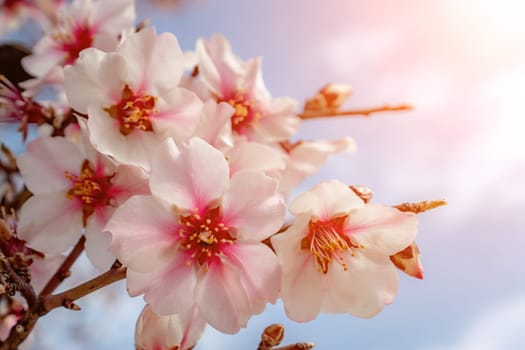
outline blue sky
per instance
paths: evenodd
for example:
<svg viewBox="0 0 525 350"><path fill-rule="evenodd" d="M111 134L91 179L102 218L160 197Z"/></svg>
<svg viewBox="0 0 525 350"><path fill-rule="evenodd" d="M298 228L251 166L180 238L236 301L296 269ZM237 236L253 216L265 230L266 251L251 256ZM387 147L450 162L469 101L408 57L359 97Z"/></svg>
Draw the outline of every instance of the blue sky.
<svg viewBox="0 0 525 350"><path fill-rule="evenodd" d="M266 313L252 318L247 329L234 336L226 336L209 329L197 349L255 349L262 329L270 323L286 324L285 342L314 341L319 349L513 350L525 348L522 326L525 322L525 288L523 254L525 243L522 210L525 199L525 153L522 138L525 129L523 99L525 84L525 25L519 16L525 9L521 1L463 0L395 1L291 0L221 1L189 1L181 10L152 10L146 6L140 7L139 18L149 17L158 30L174 32L184 49L193 49L196 38L218 32L229 38L235 53L244 58L262 55L264 79L273 96L291 96L302 102L328 81L352 84L355 92L347 106L354 108L409 101L416 107L413 112L384 114L370 118L338 119L304 123L297 139L331 139L346 136L355 137L358 147L357 154L337 156L330 160L317 176L308 180L297 193L325 179L336 178L346 183L366 185L374 190L376 202L387 204L441 198L446 198L450 205L420 216L419 244L425 269L425 278L422 282L401 276L398 298L376 318L364 320L345 315L324 315L306 325L287 321L280 304L268 307ZM80 302L84 310L77 314L64 310L43 318L34 349L65 348L65 338L81 339L76 348L132 349L135 318L142 305L140 299L125 298L123 284L117 284L108 295L95 294Z"/></svg>

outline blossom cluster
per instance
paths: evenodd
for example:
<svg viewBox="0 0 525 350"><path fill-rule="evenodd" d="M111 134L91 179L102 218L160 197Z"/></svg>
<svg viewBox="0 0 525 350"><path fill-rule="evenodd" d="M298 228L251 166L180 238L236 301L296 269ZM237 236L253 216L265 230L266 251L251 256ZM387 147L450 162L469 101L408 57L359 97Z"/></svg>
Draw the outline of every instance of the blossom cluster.
<svg viewBox="0 0 525 350"><path fill-rule="evenodd" d="M21 207L15 236L48 260L66 254L82 236L85 240L85 251L92 264L106 270L116 261L126 266L127 289L130 296L143 295L147 304L136 326L137 349L189 349L195 344L206 325L228 334L236 333L269 304L281 297L288 317L301 323L315 319L320 312L345 313L360 317L372 317L393 301L398 285L396 266L416 277L423 277L414 240L418 223L415 213L371 202L369 191L334 180L325 181L293 199L291 194L305 178L316 173L331 154L355 151L352 138L292 142L303 119L293 98L273 98L263 82L260 58L244 60L235 55L227 39L220 35L198 39L193 51L182 52L175 34L157 33L154 27L135 27L135 10L133 0L76 0L69 4L53 2L58 9L51 20L47 16L45 34L21 64L34 78L20 84L25 90L3 78L0 87L0 121L19 122L24 133L28 124L42 125L39 136L27 144L27 151L15 160L31 196ZM333 84L326 87L304 107L308 112L337 110L350 94L346 86ZM46 85L56 90L55 102L38 101L38 92ZM12 9L25 6L26 1L4 2L2 16L20 14Z"/></svg>

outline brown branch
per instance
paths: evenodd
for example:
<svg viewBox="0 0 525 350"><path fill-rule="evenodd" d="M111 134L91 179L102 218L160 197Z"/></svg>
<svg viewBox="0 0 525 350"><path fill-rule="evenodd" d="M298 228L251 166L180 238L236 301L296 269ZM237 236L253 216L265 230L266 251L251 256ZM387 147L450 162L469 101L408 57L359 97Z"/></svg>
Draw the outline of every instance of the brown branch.
<svg viewBox="0 0 525 350"><path fill-rule="evenodd" d="M11 264L8 259L3 252L0 252L0 260L1 268L3 273L7 274L8 278L8 282L16 286L16 290L18 290L27 301L28 307L32 307L36 306L37 302L37 297L32 287L29 282L25 280L12 268Z"/></svg>
<svg viewBox="0 0 525 350"><path fill-rule="evenodd" d="M393 105L395 106L387 105L365 109L349 110L330 110L314 111L304 112L298 115L300 118L305 120L310 119L324 118L328 117L349 116L363 116L367 117L375 113L393 111L406 111L414 109L411 105L407 104L402 104L400 105Z"/></svg>
<svg viewBox="0 0 525 350"><path fill-rule="evenodd" d="M393 207L403 212L412 212L418 214L447 204L446 200L429 200L425 201L412 203L406 202L398 205L394 205Z"/></svg>
<svg viewBox="0 0 525 350"><path fill-rule="evenodd" d="M314 348L315 344L310 342L307 342L303 343L296 343L272 349L274 350L308 350Z"/></svg>
<svg viewBox="0 0 525 350"><path fill-rule="evenodd" d="M88 281L61 293L54 295L49 295L41 297L40 315L43 315L55 308L63 306L69 309L80 310L80 308L73 302L93 292L113 283L123 279L126 277L126 267L119 264L115 264L108 271Z"/></svg>
<svg viewBox="0 0 525 350"><path fill-rule="evenodd" d="M45 296L52 293L70 274L70 270L75 261L76 261L84 249L86 237L82 235L74 247L58 269L45 286L40 293L39 296Z"/></svg>
<svg viewBox="0 0 525 350"><path fill-rule="evenodd" d="M39 296L37 304L26 312L22 318L18 321L17 325L12 328L9 336L0 346L0 350L11 350L17 349L20 344L26 339L36 324L39 318L55 308L62 307L72 310L80 310L80 308L73 302L95 291L122 279L126 277L126 267L117 262L110 268L110 270L88 281L59 294Z"/></svg>

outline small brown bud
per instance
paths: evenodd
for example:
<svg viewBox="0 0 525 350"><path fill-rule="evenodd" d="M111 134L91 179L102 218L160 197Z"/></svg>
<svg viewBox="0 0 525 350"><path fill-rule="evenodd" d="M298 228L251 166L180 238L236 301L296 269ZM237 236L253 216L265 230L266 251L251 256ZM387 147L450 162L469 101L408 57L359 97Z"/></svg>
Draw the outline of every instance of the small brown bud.
<svg viewBox="0 0 525 350"><path fill-rule="evenodd" d="M411 276L419 279L423 279L424 275L423 267L420 261L420 252L417 245L414 241L413 243L403 250L391 256L390 255L390 259L395 266L400 270Z"/></svg>
<svg viewBox="0 0 525 350"><path fill-rule="evenodd" d="M352 185L348 187L354 191L355 195L356 194L366 203L370 202L371 198L372 198L373 194L372 190L368 188L363 186L358 186Z"/></svg>
<svg viewBox="0 0 525 350"><path fill-rule="evenodd" d="M270 350L276 346L280 344L284 337L284 326L280 324L272 324L264 329L261 337L261 341L259 345L258 350Z"/></svg>

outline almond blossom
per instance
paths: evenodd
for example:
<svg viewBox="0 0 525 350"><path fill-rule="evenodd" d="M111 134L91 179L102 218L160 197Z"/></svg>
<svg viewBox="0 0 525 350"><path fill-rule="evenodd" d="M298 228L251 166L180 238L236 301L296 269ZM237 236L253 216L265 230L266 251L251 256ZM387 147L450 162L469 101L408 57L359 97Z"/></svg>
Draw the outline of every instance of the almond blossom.
<svg viewBox="0 0 525 350"><path fill-rule="evenodd" d="M200 338L205 328L206 324L199 314L196 308L188 309L186 313L162 316L155 313L148 304L142 311L136 324L135 337L136 350L185 350L192 349Z"/></svg>
<svg viewBox="0 0 525 350"><path fill-rule="evenodd" d="M333 313L348 313L360 317L370 317L381 311L384 305L392 302L397 291L397 271L388 257L406 248L414 239L417 228L417 220L415 214L401 211L391 207L365 203L347 186L340 182L334 180L321 183L297 198L290 206L290 210L296 217L294 223L283 233L273 236L271 241L282 266L282 277L281 294L288 317L295 321L304 322L314 319L321 311Z"/></svg>
<svg viewBox="0 0 525 350"><path fill-rule="evenodd" d="M67 97L73 109L88 115L87 126L89 130L90 140L97 150L123 163L138 165L149 171L150 163L149 153L170 136L178 142L182 142L190 138L198 124L203 104L196 95L188 90L178 87L184 68L184 58L175 36L169 33L164 33L157 35L154 28L146 28L127 37L114 53L106 53L94 48L84 50L75 64L66 68L65 83Z"/></svg>
<svg viewBox="0 0 525 350"><path fill-rule="evenodd" d="M4 34L7 32L12 31L17 29L22 21L27 17L39 21L46 22L45 9L50 6L56 7L63 1L49 0L42 0L38 1L32 0L2 0L0 3L0 35Z"/></svg>
<svg viewBox="0 0 525 350"><path fill-rule="evenodd" d="M244 62L234 55L227 40L222 35L213 35L209 41L199 39L196 46L196 50L199 60L198 68L204 82L208 88L211 96L218 101L224 101L232 105L236 111L231 118L232 129L235 134L248 140L268 143L284 141L294 134L300 123L299 117L295 114L296 102L289 98L272 99L263 82L260 67L262 61L258 58Z"/></svg>
<svg viewBox="0 0 525 350"><path fill-rule="evenodd" d="M74 244L84 231L86 236L86 251L91 261L98 267L107 267L115 259L108 251L109 237L101 231L117 206L133 195L149 193L145 173L138 168L125 165L117 165L106 157L96 152L85 142L80 146L65 138L59 137L41 137L29 143L27 153L18 157L17 162L27 187L34 195L26 202L21 211L18 233L32 247L47 254L61 253Z"/></svg>
<svg viewBox="0 0 525 350"><path fill-rule="evenodd" d="M63 66L74 63L83 49L94 47L104 51L113 51L119 43L119 35L124 31L131 30L135 17L134 0L117 0L113 1L91 0L74 0L68 7L60 12L56 22L37 43L33 49L33 54L24 58L22 62L25 69L32 75L37 77L36 81L27 82L26 87L33 88L41 83L63 83Z"/></svg>
<svg viewBox="0 0 525 350"><path fill-rule="evenodd" d="M299 141L295 143L285 142L280 142L280 147L286 155L286 168L280 179L280 191L287 197L291 191L307 177L316 174L329 157L338 153L346 152L350 153L356 151L356 143L351 137L344 138L330 141Z"/></svg>
<svg viewBox="0 0 525 350"><path fill-rule="evenodd" d="M239 171L230 177L228 164L223 154L198 138L192 138L187 146L179 148L169 138L157 152L152 164L150 182L152 196L135 196L119 207L105 228L112 233L111 251L128 267L127 274L128 291L133 297L145 293L145 299L156 313L163 315L185 312L195 305L205 321L220 331L233 334L245 326L251 315L262 312L267 302L275 302L278 294L280 281L280 270L276 255L262 241L279 230L284 220L285 208L282 199L277 192L277 181L259 172L251 171Z"/></svg>

